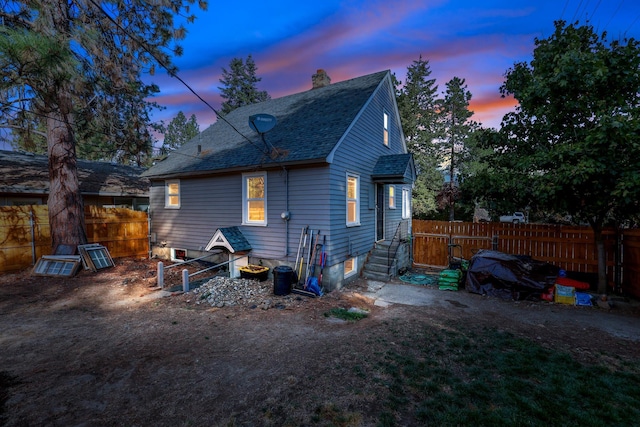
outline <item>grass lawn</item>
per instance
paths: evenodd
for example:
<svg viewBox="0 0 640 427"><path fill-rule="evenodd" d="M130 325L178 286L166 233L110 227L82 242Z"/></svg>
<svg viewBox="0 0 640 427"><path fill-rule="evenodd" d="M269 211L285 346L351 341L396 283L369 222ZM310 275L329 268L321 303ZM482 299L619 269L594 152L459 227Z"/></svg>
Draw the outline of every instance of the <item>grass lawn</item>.
<svg viewBox="0 0 640 427"><path fill-rule="evenodd" d="M498 426L637 426L640 419L640 368L637 361L625 361L608 354L607 365L588 365L577 361L568 353L546 348L530 339L520 338L509 333L486 328L475 330L468 325L446 329L432 328L422 325L417 332L397 328L393 342L377 342L372 346L378 349L366 365L354 368L354 374L371 378L388 391L380 399L379 426L425 425ZM394 328L391 321L388 326Z"/></svg>

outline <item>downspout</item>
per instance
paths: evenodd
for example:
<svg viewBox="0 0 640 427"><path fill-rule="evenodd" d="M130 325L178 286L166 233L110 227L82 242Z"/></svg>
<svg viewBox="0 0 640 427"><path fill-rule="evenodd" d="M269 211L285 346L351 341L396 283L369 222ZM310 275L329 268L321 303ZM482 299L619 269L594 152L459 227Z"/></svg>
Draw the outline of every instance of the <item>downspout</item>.
<svg viewBox="0 0 640 427"><path fill-rule="evenodd" d="M285 210L281 216L285 223L285 243L283 259L286 261L288 257L289 229L289 221L290 217L289 206L289 196L288 175L288 171L284 166L283 168L285 183Z"/></svg>
<svg viewBox="0 0 640 427"><path fill-rule="evenodd" d="M288 257L288 253L289 231L289 198L288 175L288 171L285 167L284 173L285 171L285 210L287 213L287 218L285 222L285 258Z"/></svg>

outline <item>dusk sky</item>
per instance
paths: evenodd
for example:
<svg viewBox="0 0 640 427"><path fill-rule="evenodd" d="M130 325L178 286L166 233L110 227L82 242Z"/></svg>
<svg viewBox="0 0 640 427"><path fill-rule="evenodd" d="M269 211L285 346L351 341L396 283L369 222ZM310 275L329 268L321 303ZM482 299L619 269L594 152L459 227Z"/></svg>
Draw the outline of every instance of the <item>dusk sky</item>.
<svg viewBox="0 0 640 427"><path fill-rule="evenodd" d="M428 61L441 93L453 76L464 78L472 94L471 109L475 113L472 119L488 127L498 128L503 115L514 108L514 99L502 99L499 92L506 71L517 62L531 60L535 38L546 38L552 34L554 20L590 22L599 33L606 30L610 38L640 37L640 3L636 0L559 0L551 1L493 0L475 1L419 0L409 1L367 0L352 1L326 0L313 2L287 1L209 1L209 11L197 11L197 21L187 26L188 34L183 43L184 55L175 59L179 76L217 110L220 106L219 88L222 68L228 68L231 58L252 56L258 68L257 75L262 79L257 88L266 91L275 98L311 89L311 76L319 69L325 69L334 83L389 68L403 82L407 67L421 56ZM154 120L164 120L166 124L181 110L188 116L195 114L202 131L215 121L215 114L176 79L157 74L152 79L162 89L155 101L168 108L154 115Z"/></svg>

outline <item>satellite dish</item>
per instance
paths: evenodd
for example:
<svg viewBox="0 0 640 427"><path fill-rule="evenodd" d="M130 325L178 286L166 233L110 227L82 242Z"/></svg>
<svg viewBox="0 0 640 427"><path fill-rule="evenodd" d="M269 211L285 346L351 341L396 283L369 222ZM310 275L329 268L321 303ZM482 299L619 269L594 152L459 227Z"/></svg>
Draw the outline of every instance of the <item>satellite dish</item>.
<svg viewBox="0 0 640 427"><path fill-rule="evenodd" d="M249 117L249 124L250 128L260 134L263 134L271 130L275 126L277 122L275 117L271 115L267 114L261 113Z"/></svg>

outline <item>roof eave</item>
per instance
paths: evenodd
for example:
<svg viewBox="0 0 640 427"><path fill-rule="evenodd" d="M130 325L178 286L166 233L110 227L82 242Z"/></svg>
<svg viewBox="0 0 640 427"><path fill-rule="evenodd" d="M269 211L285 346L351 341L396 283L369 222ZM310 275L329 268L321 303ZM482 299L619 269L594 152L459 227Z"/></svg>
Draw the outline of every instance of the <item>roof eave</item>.
<svg viewBox="0 0 640 427"><path fill-rule="evenodd" d="M145 178L152 180L174 179L189 178L201 178L211 176L224 174L239 173L249 171L273 169L278 169L284 167L317 165L331 163L324 157L321 158L300 160L284 162L276 162L259 165L254 165L220 169L213 169L198 171L190 171L176 172L153 175L146 175Z"/></svg>

